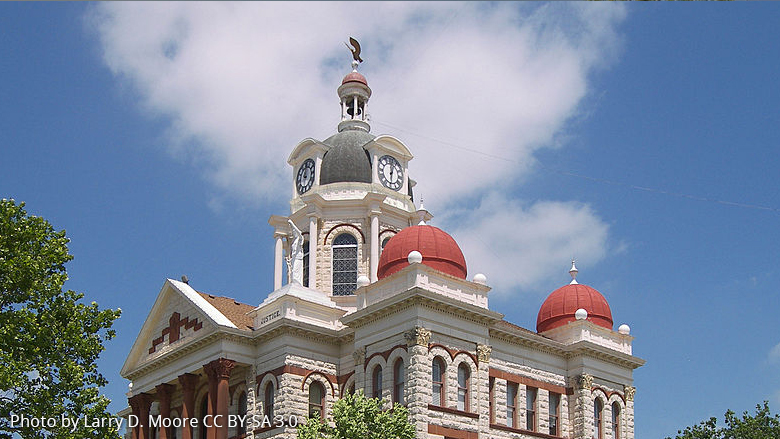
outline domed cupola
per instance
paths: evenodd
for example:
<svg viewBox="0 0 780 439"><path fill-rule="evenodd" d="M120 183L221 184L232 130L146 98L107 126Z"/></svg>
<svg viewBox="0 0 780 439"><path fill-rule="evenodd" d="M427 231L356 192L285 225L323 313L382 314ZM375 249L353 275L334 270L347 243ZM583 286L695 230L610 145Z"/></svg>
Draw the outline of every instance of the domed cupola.
<svg viewBox="0 0 780 439"><path fill-rule="evenodd" d="M372 183L372 169L371 158L364 146L373 140L374 136L365 131L359 130L344 130L326 139L323 143L330 147L322 159L320 178L320 185L338 182L355 182Z"/></svg>
<svg viewBox="0 0 780 439"><path fill-rule="evenodd" d="M402 230L388 241L380 257L377 274L379 279L387 277L409 265L408 256L411 251L418 251L422 256L421 263L437 270L462 279L466 279L467 271L465 259L461 250L456 242L450 235L438 228L424 224L408 227Z"/></svg>
<svg viewBox="0 0 780 439"><path fill-rule="evenodd" d="M601 327L612 330L613 322L611 310L608 303L602 294L590 286L579 284L575 278L578 272L573 260L570 272L572 279L571 283L555 290L548 297L540 308L537 319L537 332L542 333L565 325L579 319L586 319ZM585 313L577 311L581 309L585 310Z"/></svg>

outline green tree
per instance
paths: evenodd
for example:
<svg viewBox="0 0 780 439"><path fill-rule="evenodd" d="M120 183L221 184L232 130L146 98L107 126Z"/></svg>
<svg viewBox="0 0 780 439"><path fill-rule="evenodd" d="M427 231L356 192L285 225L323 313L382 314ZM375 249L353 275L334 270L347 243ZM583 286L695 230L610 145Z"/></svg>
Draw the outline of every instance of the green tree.
<svg viewBox="0 0 780 439"><path fill-rule="evenodd" d="M725 427L718 427L716 418L712 418L697 425L685 428L685 430L679 431L675 439L759 439L780 438L780 415L772 415L767 400L761 405L756 405L756 415L752 416L745 411L740 419L731 409L725 413Z"/></svg>
<svg viewBox="0 0 780 439"><path fill-rule="evenodd" d="M408 422L408 410L403 405L395 404L392 410L385 411L381 409L388 401L372 398L367 398L361 391L354 394L347 394L333 405L333 428L318 417L312 417L303 425L298 428L297 439L367 439L371 438L394 439L415 439L415 426Z"/></svg>
<svg viewBox="0 0 780 439"><path fill-rule="evenodd" d="M86 304L82 302L83 294L63 289L68 276L64 265L72 259L67 247L69 241L64 231L56 231L45 219L27 214L22 203L16 204L13 200L1 199L0 204L0 438L20 437L25 438L118 438L118 432L112 427L96 428L84 425L84 418L97 419L112 416L106 411L109 400L98 391L108 382L97 370L96 360L104 348L103 343L115 335L111 327L120 310L101 310L96 303ZM46 420L44 427L31 421L29 426L20 426L20 419L12 426L13 419L24 416L28 421L34 418ZM77 428L65 428L63 419L81 421ZM53 427L47 426L53 418Z"/></svg>

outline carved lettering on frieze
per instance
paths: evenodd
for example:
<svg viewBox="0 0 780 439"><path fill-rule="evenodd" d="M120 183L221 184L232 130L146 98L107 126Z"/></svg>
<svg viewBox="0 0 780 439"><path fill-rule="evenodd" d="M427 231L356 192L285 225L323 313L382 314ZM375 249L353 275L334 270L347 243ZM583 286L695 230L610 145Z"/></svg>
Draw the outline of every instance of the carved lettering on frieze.
<svg viewBox="0 0 780 439"><path fill-rule="evenodd" d="M422 346L428 346L431 336L431 331L423 327L415 327L415 328L404 333L404 336L407 342L407 346L410 347L417 345Z"/></svg>

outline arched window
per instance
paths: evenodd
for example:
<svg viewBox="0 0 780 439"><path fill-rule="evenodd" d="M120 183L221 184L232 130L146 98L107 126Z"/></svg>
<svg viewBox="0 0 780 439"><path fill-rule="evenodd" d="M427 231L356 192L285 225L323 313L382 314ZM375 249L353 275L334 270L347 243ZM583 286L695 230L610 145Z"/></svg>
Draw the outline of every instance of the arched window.
<svg viewBox="0 0 780 439"><path fill-rule="evenodd" d="M247 423L245 419L247 412L247 396L246 392L242 392L239 396L238 401L238 413L239 419L237 419L238 424L237 429L239 435L244 435L247 431Z"/></svg>
<svg viewBox="0 0 780 439"><path fill-rule="evenodd" d="M309 241L304 241L303 246L303 287L309 287L309 258L310 248Z"/></svg>
<svg viewBox="0 0 780 439"><path fill-rule="evenodd" d="M205 394L202 400L200 407L200 422L198 426L200 431L199 433L200 439L207 439L207 434L205 424L207 420L205 418L208 414L209 410L208 408L209 402L209 398L208 394Z"/></svg>
<svg viewBox="0 0 780 439"><path fill-rule="evenodd" d="M333 283L333 295L349 295L355 292L357 279L357 241L355 237L348 233L343 233L335 237L332 244L333 254L332 285Z"/></svg>
<svg viewBox="0 0 780 439"><path fill-rule="evenodd" d="M372 389L371 398L382 398L382 367L378 365L373 369L372 376Z"/></svg>
<svg viewBox="0 0 780 439"><path fill-rule="evenodd" d="M263 397L264 407L264 415L268 418L269 422L273 423L274 409L274 399L275 397L274 386L272 382L268 382L265 388Z"/></svg>
<svg viewBox="0 0 780 439"><path fill-rule="evenodd" d="M380 255L382 250L383 251L388 242L392 237L391 235L390 237L386 237L382 240L381 244Z"/></svg>
<svg viewBox="0 0 780 439"><path fill-rule="evenodd" d="M621 423L621 410L620 406L618 402L614 402L612 405L612 425L613 439L620 439Z"/></svg>
<svg viewBox="0 0 780 439"><path fill-rule="evenodd" d="M594 439L603 439L603 421L602 416L603 408L603 404L600 398L596 398L594 402L594 422L595 432Z"/></svg>
<svg viewBox="0 0 780 439"><path fill-rule="evenodd" d="M465 363L461 363L458 368L458 375L457 379L458 383L457 396L458 397L457 404L458 410L467 411L469 410L469 395L470 373L470 369Z"/></svg>
<svg viewBox="0 0 780 439"><path fill-rule="evenodd" d="M393 403L404 404L404 393L405 375L405 371L403 359L400 358L395 361L393 372Z"/></svg>
<svg viewBox="0 0 780 439"><path fill-rule="evenodd" d="M353 382L349 387L347 390L347 393L354 395L355 393L355 383Z"/></svg>
<svg viewBox="0 0 780 439"><path fill-rule="evenodd" d="M445 369L444 361L439 357L433 359L432 368L432 402L434 405L443 406L445 405L444 391L445 391L444 385Z"/></svg>
<svg viewBox="0 0 780 439"><path fill-rule="evenodd" d="M324 417L325 391L323 386L320 382L314 381L309 385L309 416L314 417L316 416L323 420Z"/></svg>

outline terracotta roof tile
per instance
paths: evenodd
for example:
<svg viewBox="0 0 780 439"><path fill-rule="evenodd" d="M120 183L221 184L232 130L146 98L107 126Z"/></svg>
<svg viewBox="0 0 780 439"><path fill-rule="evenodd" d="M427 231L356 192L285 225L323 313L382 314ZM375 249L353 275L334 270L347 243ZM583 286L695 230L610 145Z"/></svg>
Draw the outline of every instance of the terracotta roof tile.
<svg viewBox="0 0 780 439"><path fill-rule="evenodd" d="M238 329L250 331L253 330L253 319L246 314L255 308L254 306L238 302L231 298L227 297L217 296L205 293L197 292L226 317L235 324Z"/></svg>

